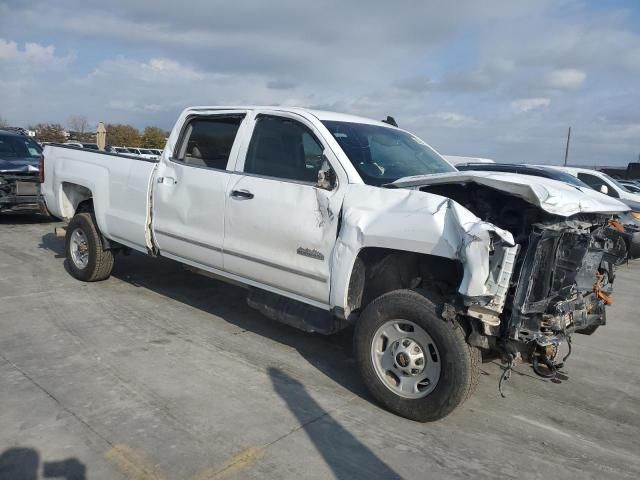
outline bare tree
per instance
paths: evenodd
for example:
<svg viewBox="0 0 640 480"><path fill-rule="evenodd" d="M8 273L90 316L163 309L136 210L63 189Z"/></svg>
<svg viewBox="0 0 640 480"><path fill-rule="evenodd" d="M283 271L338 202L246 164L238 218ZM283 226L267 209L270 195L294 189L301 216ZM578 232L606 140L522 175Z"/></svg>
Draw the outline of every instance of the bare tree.
<svg viewBox="0 0 640 480"><path fill-rule="evenodd" d="M67 120L67 124L69 128L69 131L74 133L77 140L83 141L87 141L87 137L89 132L89 123L87 119L84 115L70 115Z"/></svg>
<svg viewBox="0 0 640 480"><path fill-rule="evenodd" d="M0 128L2 127L6 127L8 126L8 122L7 121L4 117L0 116Z"/></svg>

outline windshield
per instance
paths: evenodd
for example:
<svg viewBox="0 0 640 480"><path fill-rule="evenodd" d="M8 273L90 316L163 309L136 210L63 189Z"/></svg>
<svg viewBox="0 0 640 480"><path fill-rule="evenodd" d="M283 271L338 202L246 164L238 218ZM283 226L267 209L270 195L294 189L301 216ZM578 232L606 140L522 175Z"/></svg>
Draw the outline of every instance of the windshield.
<svg viewBox="0 0 640 480"><path fill-rule="evenodd" d="M360 175L366 184L378 186L393 182L406 176L425 175L457 171L450 164L420 139L404 131L389 127L357 123L333 121L323 121L324 126L330 131Z"/></svg>
<svg viewBox="0 0 640 480"><path fill-rule="evenodd" d="M42 149L35 141L27 137L8 135L0 135L0 158L37 158L41 155Z"/></svg>

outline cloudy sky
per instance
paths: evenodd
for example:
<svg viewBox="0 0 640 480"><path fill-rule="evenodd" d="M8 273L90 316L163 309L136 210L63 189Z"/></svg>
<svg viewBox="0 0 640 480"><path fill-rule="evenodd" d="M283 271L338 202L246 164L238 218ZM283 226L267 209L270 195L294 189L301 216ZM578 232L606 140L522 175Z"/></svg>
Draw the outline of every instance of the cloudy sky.
<svg viewBox="0 0 640 480"><path fill-rule="evenodd" d="M85 114L91 121L122 122L141 127L151 124L169 128L180 110L189 105L274 104L305 106L360 114L377 118L393 115L401 126L418 134L442 153L488 157L503 161L554 163L562 162L567 126L573 126L570 161L577 164L616 164L636 160L640 151L640 1L518 0L385 1L313 0L183 0L179 1L91 0L0 0L0 116L17 126L47 121L65 123L70 114Z"/></svg>

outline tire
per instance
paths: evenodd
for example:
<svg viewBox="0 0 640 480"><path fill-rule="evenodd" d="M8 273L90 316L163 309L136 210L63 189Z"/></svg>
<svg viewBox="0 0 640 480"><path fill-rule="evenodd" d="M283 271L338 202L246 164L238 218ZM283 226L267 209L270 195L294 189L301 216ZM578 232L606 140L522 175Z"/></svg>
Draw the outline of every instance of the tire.
<svg viewBox="0 0 640 480"><path fill-rule="evenodd" d="M65 243L65 251L68 269L72 276L83 281L90 282L103 280L109 277L112 271L114 263L113 251L104 249L102 237L98 230L92 214L88 212L75 214L67 228ZM85 246L79 251L77 247L78 239Z"/></svg>
<svg viewBox="0 0 640 480"><path fill-rule="evenodd" d="M396 290L380 296L366 307L356 324L354 336L355 357L365 384L372 396L386 409L405 418L421 422L435 421L446 416L465 401L473 392L478 383L481 360L480 350L469 345L465 339L465 332L459 323L441 319L435 302L418 293L408 290ZM424 346L423 372L413 375L417 370L412 370L408 375L397 376L398 356L394 356L401 344L413 336L418 339L412 348L420 347L430 339L433 343ZM398 387L390 386L394 381L409 380L409 384L428 370L434 374L438 371L437 383L425 380L416 386L416 391L410 393L398 392ZM377 372L384 369L384 361L378 362L374 359L381 350L386 353L388 348L394 365L384 376L386 380ZM396 323L400 324L400 341L385 340L380 334ZM405 333L401 328L415 328ZM415 325L424 330L425 337ZM406 398L413 394L415 398Z"/></svg>

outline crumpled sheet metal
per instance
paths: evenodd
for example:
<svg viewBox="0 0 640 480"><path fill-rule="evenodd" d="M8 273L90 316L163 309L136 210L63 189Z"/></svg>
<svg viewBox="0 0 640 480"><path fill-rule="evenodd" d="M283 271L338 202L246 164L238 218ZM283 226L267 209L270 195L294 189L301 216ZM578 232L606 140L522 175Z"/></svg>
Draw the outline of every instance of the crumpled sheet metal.
<svg viewBox="0 0 640 480"><path fill-rule="evenodd" d="M460 183L474 183L496 189L511 194L539 207L545 211L552 214L566 217L581 213L614 213L630 210L624 203L589 189L581 190L574 186L550 179L518 174L498 172L464 171L424 176L406 177L398 180L392 184L401 188Z"/></svg>
<svg viewBox="0 0 640 480"><path fill-rule="evenodd" d="M486 285L489 274L489 253L492 233L501 238L509 247L515 244L511 233L482 220L456 202L448 198L415 190L403 189L385 189L364 185L350 185L343 202L342 224L332 259L332 305L344 305L348 309L346 297L351 269L360 249L368 247L380 247L434 255L461 261L464 267L464 276L459 288L460 293L467 296L489 295Z"/></svg>

